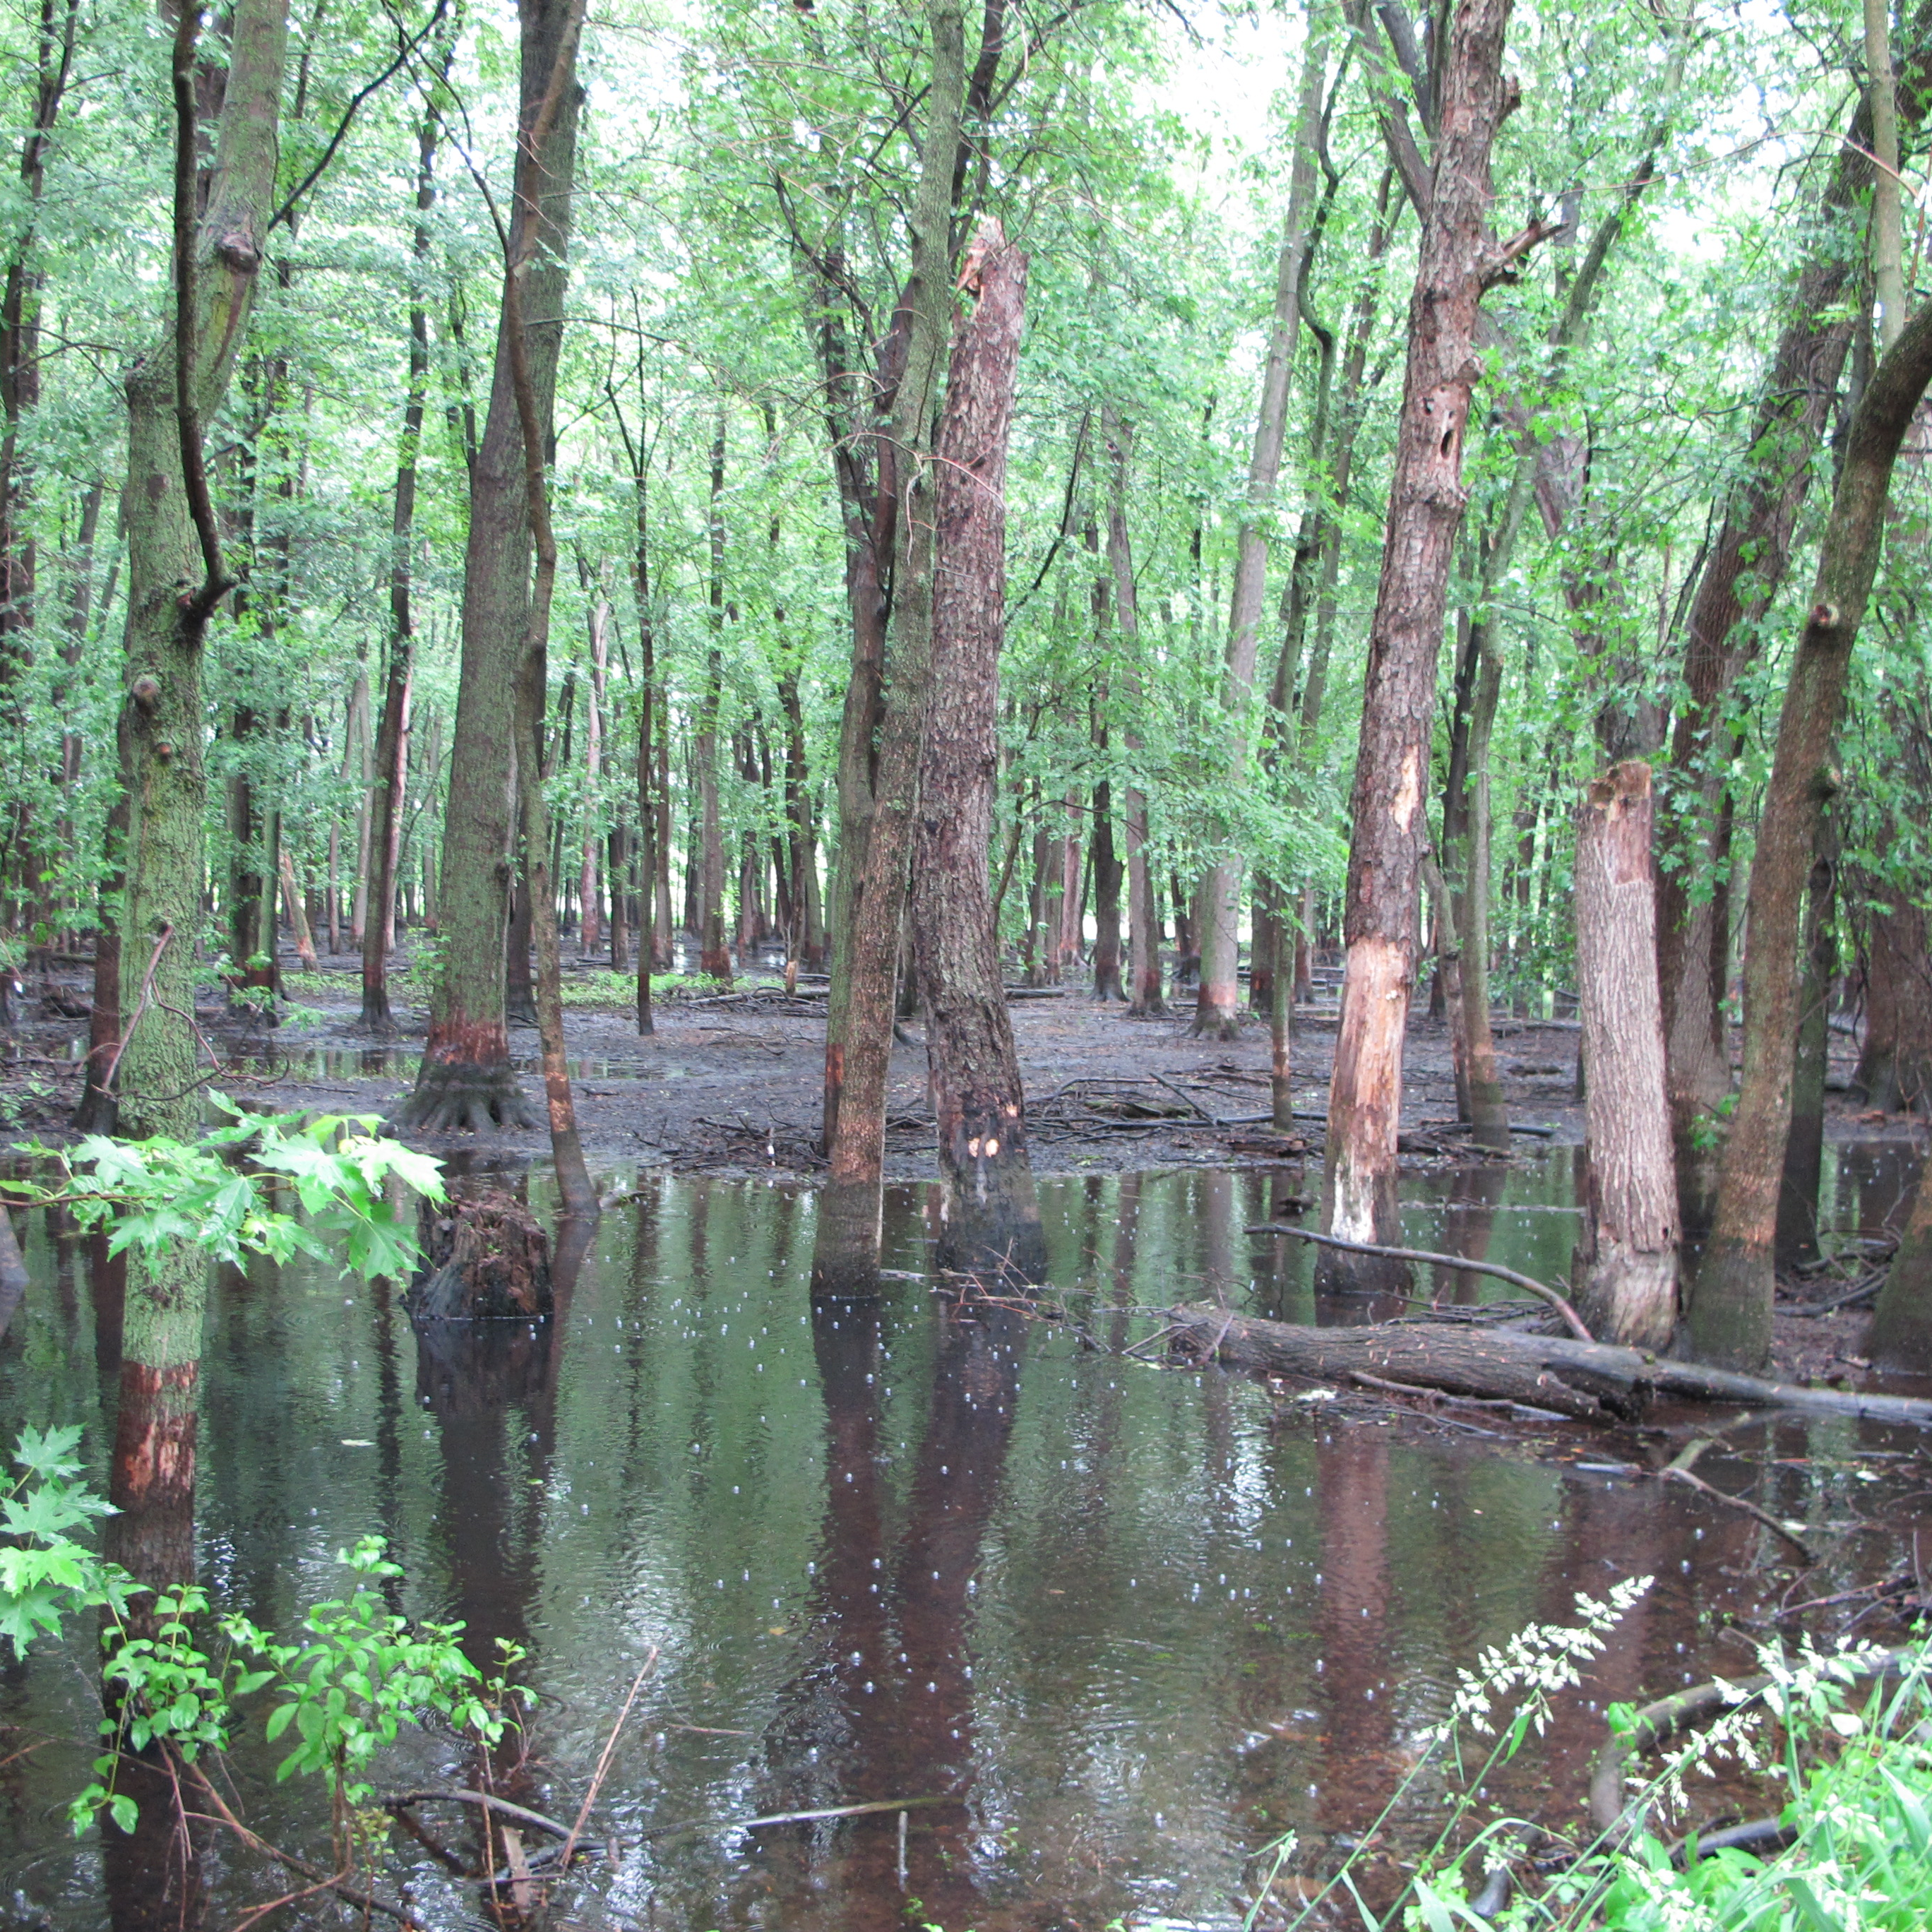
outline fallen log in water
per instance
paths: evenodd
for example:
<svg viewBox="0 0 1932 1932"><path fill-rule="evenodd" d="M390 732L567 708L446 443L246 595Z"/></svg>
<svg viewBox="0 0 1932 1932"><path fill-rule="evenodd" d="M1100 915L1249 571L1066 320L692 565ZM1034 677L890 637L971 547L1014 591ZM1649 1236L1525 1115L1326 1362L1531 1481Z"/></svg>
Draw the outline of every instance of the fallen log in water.
<svg viewBox="0 0 1932 1932"><path fill-rule="evenodd" d="M1403 1322L1328 1328L1296 1325L1243 1316L1210 1304L1192 1304L1173 1310L1169 1347L1201 1359L1346 1384L1362 1373L1426 1388L1533 1405L1593 1423L1628 1419L1652 1395L1858 1418L1919 1428L1932 1427L1932 1401L1852 1390L1786 1384L1573 1337Z"/></svg>

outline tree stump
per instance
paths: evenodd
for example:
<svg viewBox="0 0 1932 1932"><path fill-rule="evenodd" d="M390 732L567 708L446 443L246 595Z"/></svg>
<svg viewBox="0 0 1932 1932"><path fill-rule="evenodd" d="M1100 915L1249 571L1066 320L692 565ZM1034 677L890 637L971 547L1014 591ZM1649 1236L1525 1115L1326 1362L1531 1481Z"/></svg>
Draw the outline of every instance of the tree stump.
<svg viewBox="0 0 1932 1932"><path fill-rule="evenodd" d="M532 1321L548 1318L554 1306L548 1238L542 1226L525 1207L506 1194L493 1191L443 1204L440 1211L426 1213L423 1244L428 1266L410 1288L406 1305L412 1318L419 1322L490 1319Z"/></svg>

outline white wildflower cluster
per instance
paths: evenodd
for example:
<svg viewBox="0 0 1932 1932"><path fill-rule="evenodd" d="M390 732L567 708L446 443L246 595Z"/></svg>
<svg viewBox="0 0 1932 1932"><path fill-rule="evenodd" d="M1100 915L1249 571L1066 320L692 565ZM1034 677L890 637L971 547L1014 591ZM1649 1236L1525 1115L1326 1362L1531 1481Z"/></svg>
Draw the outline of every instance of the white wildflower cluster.
<svg viewBox="0 0 1932 1932"><path fill-rule="evenodd" d="M1492 1707L1496 1701L1519 1697L1539 1735L1546 1728L1550 1697L1580 1683L1582 1668L1604 1648L1604 1636L1650 1588L1654 1580L1648 1575L1621 1580L1601 1601L1580 1592L1574 1600L1580 1623L1574 1625L1532 1625L1514 1635L1502 1647L1487 1649L1479 1656L1475 1671L1462 1670L1449 1717L1436 1735L1444 1741L1465 1720L1479 1733L1493 1730Z"/></svg>
<svg viewBox="0 0 1932 1932"><path fill-rule="evenodd" d="M1795 1657L1788 1657L1776 1645L1759 1646L1757 1658L1768 1683L1736 1684L1720 1677L1712 1679L1730 1707L1714 1723L1690 1736L1666 1762L1656 1781L1658 1794L1670 1813L1679 1810L1686 1800L1683 1778L1692 1769L1704 1777L1715 1777L1718 1762L1730 1760L1754 1774L1764 1768L1757 1742L1767 1714L1786 1724L1794 1720L1827 1724L1842 1738L1856 1735L1862 1721L1843 1708L1845 1690L1883 1664L1889 1653L1867 1641L1826 1653L1818 1651L1808 1634ZM1628 1781L1636 1786L1646 1781L1634 1774Z"/></svg>

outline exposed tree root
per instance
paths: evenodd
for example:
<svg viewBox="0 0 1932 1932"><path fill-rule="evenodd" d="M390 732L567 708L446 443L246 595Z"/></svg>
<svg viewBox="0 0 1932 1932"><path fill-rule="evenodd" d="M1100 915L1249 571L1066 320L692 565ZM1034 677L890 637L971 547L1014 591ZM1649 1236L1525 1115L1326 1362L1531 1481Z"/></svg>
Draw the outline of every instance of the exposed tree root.
<svg viewBox="0 0 1932 1932"><path fill-rule="evenodd" d="M507 1064L485 1064L472 1062L425 1060L416 1088L401 1112L400 1124L412 1130L430 1133L464 1132L485 1134L502 1131L537 1131L544 1124L522 1091L514 1072Z"/></svg>

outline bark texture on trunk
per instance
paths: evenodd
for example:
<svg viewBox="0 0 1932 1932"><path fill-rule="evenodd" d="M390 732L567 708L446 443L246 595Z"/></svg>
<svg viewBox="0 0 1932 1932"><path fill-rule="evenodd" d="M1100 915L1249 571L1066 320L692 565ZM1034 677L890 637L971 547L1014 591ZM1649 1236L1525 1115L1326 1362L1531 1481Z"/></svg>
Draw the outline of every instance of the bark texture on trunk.
<svg viewBox="0 0 1932 1932"><path fill-rule="evenodd" d="M1347 950L1344 1001L1328 1107L1323 1225L1342 1238L1383 1242L1395 1234L1395 1180L1404 1035L1418 953L1418 897L1436 674L1454 545L1466 500L1461 480L1464 433L1479 363L1475 325L1486 279L1503 264L1488 232L1490 146L1509 98L1501 70L1508 0L1474 0L1456 10L1442 72L1438 154L1409 314L1407 364L1351 805L1351 850L1343 932ZM1324 1278L1342 1282L1388 1272L1324 1256Z"/></svg>
<svg viewBox="0 0 1932 1932"><path fill-rule="evenodd" d="M532 550L528 482L509 340L515 320L507 304L501 314L485 426L470 475L470 518L464 562L460 661L439 884L440 953L424 1056L404 1118L418 1130L482 1131L538 1125L510 1066L506 1002L506 938L518 818L516 693L529 626ZM520 264L520 310L528 325L528 376L539 420L547 430L554 416L580 102L577 88L566 85L537 148L532 145L560 50L576 33L574 0L527 0L520 10L520 106L514 194L506 241L509 260Z"/></svg>
<svg viewBox="0 0 1932 1932"><path fill-rule="evenodd" d="M1616 766L1588 787L1576 826L1576 903L1578 986L1582 1016L1588 1176L1586 1206L1572 1272L1579 1312L1599 1340L1642 1348L1666 1346L1676 1324L1678 1238L1676 1192L1664 1082L1664 1045L1656 968L1651 767L1634 760Z"/></svg>
<svg viewBox="0 0 1932 1932"><path fill-rule="evenodd" d="M1831 997L1837 966L1834 914L1838 869L1834 830L1828 824L1808 881L1802 943L1804 964L1792 1076L1792 1116L1786 1150L1775 1240L1775 1260L1780 1267L1815 1258L1818 1252L1818 1208L1822 1176Z"/></svg>
<svg viewBox="0 0 1932 1932"><path fill-rule="evenodd" d="M1701 1358L1754 1369L1767 1357L1771 1341L1774 1230L1791 1107L1790 1079L1798 1014L1800 915L1822 808L1838 784L1830 761L1854 640L1866 606L1882 544L1892 473L1904 433L1932 376L1932 307L1916 316L1876 369L1852 418L1808 612L1791 666L1748 887L1748 940L1744 969L1744 1061L1737 1106L1720 1157L1718 1209L1690 1306L1692 1342Z"/></svg>
<svg viewBox="0 0 1932 1932"><path fill-rule="evenodd" d="M927 703L932 634L933 550L930 428L950 311L950 222L952 164L960 138L966 74L960 0L932 0L928 11L932 63L920 176L910 218L911 259L894 327L903 326L904 356L880 460L906 514L896 518L890 660L877 668L880 712L874 732L872 702L858 688L874 674L865 657L870 640L855 604L854 686L848 696L839 776L842 836L824 1074L828 1180L818 1199L812 1274L814 1295L875 1292L880 1229L884 1135L902 914ZM848 830L860 840L856 853L842 842Z"/></svg>
<svg viewBox="0 0 1932 1932"><path fill-rule="evenodd" d="M1027 258L990 223L976 241L977 303L954 343L935 454L937 541L932 618L932 700L920 770L920 806L913 838L911 917L918 987L923 1007L941 1186L938 1264L990 1278L1034 1282L1044 1278L1046 1252L1026 1138L1024 1095L1000 976L987 874L998 758L998 662L1004 638L1006 456L1026 284Z"/></svg>

